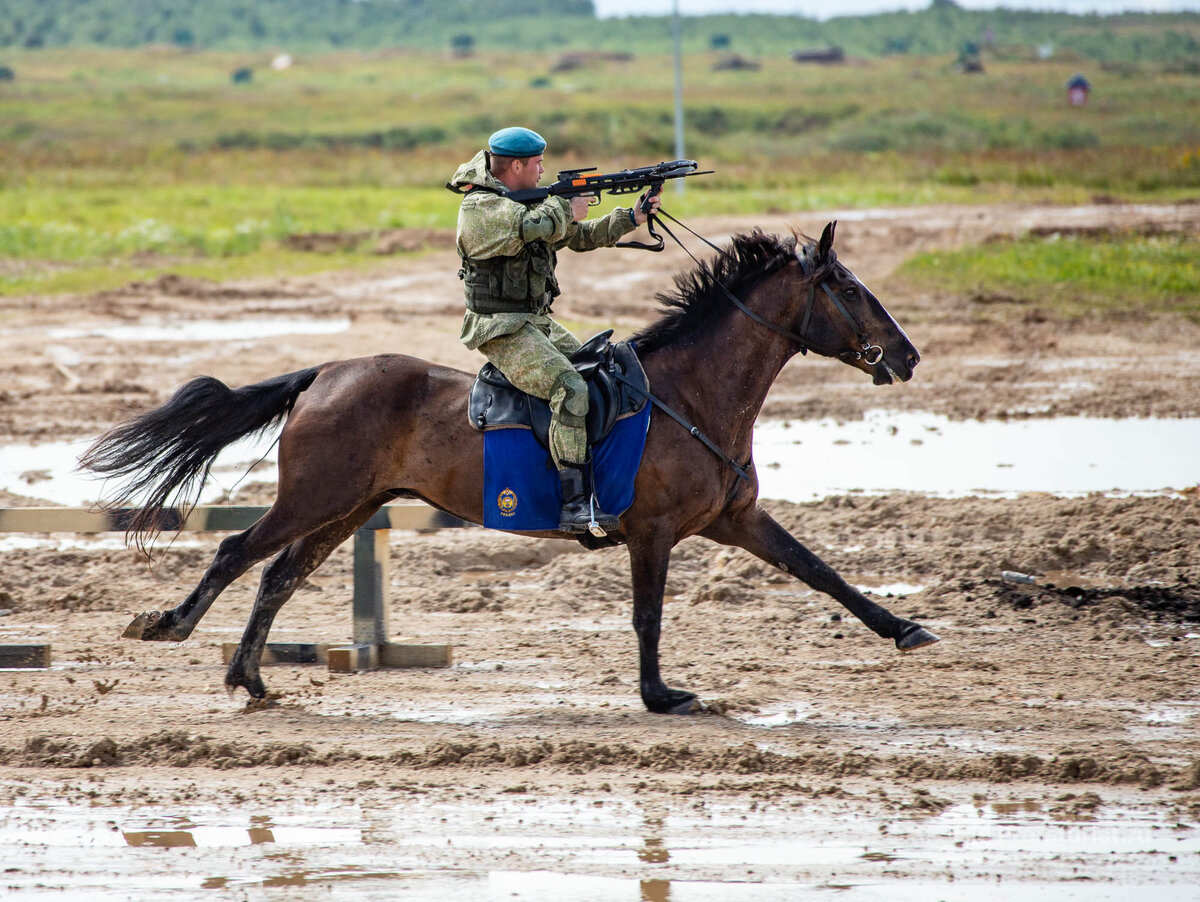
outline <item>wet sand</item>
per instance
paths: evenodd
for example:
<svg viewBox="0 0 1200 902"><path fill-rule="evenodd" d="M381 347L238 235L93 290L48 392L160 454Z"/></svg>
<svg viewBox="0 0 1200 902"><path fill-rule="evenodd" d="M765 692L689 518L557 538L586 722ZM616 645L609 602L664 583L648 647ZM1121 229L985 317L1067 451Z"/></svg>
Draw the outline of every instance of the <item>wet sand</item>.
<svg viewBox="0 0 1200 902"><path fill-rule="evenodd" d="M0 642L50 641L55 666L0 675L0 845L15 863L4 886L149 896L156 885L182 895L237 898L277 885L305 896L352 892L372 898L783 898L845 886L856 898L994 898L1013 890L1048 899L1084 885L1090 898L1188 898L1200 869L1200 500L1193 482L1164 495L953 497L911 492L763 502L803 543L898 614L921 620L944 642L904 657L820 595L741 552L687 539L673 555L663 633L663 671L669 683L701 693L710 712L689 718L648 715L638 700L626 554L471 529L391 533L392 632L454 646L453 668L338 674L319 666L269 666L267 704L224 693L220 644L237 640L252 602L259 567L228 589L187 643L137 643L118 636L134 612L177 604L203 572L221 535L187 535L148 564L113 537L0 537ZM89 298L23 298L0 301L0 432L9 444L81 439L164 399L180 381L205 372L237 385L336 358L399 350L470 369L479 362L456 343L459 306L454 254L437 235L423 255L391 263L383 273L218 286L173 278ZM1197 324L1171 317L1056 320L1029 308L899 290L889 273L912 250L1037 228L1149 222L1196 230L1200 207L938 208L842 218L838 253L878 294L924 354L913 383L876 389L861 373L828 361L797 358L770 394L763 419L858 419L869 411L941 413L952 420L1036 417L1198 417ZM613 325L627 333L647 321L681 254L631 256L613 251L565 258L563 320L581 336ZM347 642L352 561L346 545L304 584L276 621L273 641ZM180 342L113 331L117 327L350 317L346 330ZM5 506L37 504L38 475L0 496ZM83 840L52 840L53 830L108 839L108 859L92 859ZM817 233L825 219L807 214L759 225ZM269 503L270 485L242 484L235 503ZM722 220L699 224L715 236L756 223ZM1033 585L1002 580L1003 570L1034 574Z"/></svg>

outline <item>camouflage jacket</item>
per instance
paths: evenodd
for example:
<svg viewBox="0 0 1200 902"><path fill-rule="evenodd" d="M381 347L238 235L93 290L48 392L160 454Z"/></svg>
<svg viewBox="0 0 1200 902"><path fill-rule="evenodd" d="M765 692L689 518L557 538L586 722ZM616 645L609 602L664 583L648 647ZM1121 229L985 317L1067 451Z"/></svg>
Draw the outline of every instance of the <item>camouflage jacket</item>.
<svg viewBox="0 0 1200 902"><path fill-rule="evenodd" d="M555 252L565 247L577 251L587 251L612 245L634 228L630 208L617 208L598 220L572 221L569 200L552 196L541 202L522 204L496 193L505 190L504 185L487 171L488 153L481 150L471 161L459 166L449 185L464 194L458 217L456 248L464 261L519 256L531 242L545 242L550 251L550 280L554 285L553 268L556 262ZM495 337L517 331L524 324L545 315L549 311L482 314L467 310L460 338L472 349ZM474 185L488 190L467 193Z"/></svg>

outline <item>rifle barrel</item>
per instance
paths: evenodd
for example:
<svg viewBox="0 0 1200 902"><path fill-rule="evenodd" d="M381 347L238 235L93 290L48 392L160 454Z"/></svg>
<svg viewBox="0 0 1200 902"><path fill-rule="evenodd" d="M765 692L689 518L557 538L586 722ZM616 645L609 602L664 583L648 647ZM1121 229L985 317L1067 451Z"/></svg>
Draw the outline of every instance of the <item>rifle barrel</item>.
<svg viewBox="0 0 1200 902"><path fill-rule="evenodd" d="M596 166L560 171L556 182L546 187L533 188L507 192L505 196L520 202L543 200L552 195L563 197L597 195L601 193L622 194L634 193L642 189L661 185L666 180L697 175L712 174L715 170L697 171L699 164L693 160L662 161L656 165L624 170L619 172L588 175L583 174L594 172Z"/></svg>

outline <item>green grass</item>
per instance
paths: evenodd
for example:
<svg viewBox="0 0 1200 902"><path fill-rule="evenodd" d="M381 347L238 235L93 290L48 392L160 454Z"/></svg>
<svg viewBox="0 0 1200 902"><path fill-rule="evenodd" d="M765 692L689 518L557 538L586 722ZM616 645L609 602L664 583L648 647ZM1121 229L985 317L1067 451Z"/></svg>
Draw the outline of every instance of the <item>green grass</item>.
<svg viewBox="0 0 1200 902"><path fill-rule="evenodd" d="M0 295L48 294L79 294L114 289L134 281L146 281L166 273L215 281L289 275L304 275L333 270L354 269L366 270L382 264L383 257L357 250L342 250L326 254L306 253L268 244L253 252L238 256L215 258L198 257L157 259L148 264L126 259L75 263L67 265L31 265L7 271L0 265Z"/></svg>
<svg viewBox="0 0 1200 902"><path fill-rule="evenodd" d="M339 52L299 57L292 70L271 72L268 53L203 52L150 48L126 51L81 49L5 52L18 77L0 85L0 293L67 290L161 267L267 274L355 264L356 251L313 258L285 250L289 234L454 226L458 202L440 187L496 126L527 122L551 140L549 170L593 163L607 171L673 157L671 60L665 54L642 54L630 62L594 59L569 72L553 72L555 54L488 53L458 60L437 52ZM684 60L687 154L718 173L692 181L683 197L668 190L665 206L678 216L793 212L799 228L817 229L803 211L927 203L1086 202L1098 194L1130 201L1171 201L1200 192L1200 76L1144 63L1092 74L1093 100L1082 110L1066 107L1063 84L1081 63L989 59L987 74L963 77L944 58L894 57L838 67L798 67L785 56L765 56L759 71L714 71L715 53L694 53ZM257 70L251 85L231 85L228 73L245 65Z"/></svg>
<svg viewBox="0 0 1200 902"><path fill-rule="evenodd" d="M20 188L0 192L0 256L57 261L83 260L150 252L174 254L187 253L210 257L229 257L254 252L267 243L298 233L355 231L412 227L442 227L453 224L453 199L448 192L428 188L393 191L376 188L285 187L270 185L163 186L140 191L117 188Z"/></svg>
<svg viewBox="0 0 1200 902"><path fill-rule="evenodd" d="M990 301L1003 300L1030 305L1070 318L1095 313L1175 313L1200 318L1200 239L1194 236L1117 234L1099 238L1049 236L996 241L955 250L922 253L904 262L898 274L913 285Z"/></svg>

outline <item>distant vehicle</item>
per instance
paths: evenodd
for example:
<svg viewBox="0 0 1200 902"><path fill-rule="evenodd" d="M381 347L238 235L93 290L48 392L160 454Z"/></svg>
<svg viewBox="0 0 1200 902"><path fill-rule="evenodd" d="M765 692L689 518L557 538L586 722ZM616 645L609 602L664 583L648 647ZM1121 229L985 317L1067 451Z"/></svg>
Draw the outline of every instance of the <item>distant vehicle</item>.
<svg viewBox="0 0 1200 902"><path fill-rule="evenodd" d="M714 63L713 70L741 70L754 71L761 69L761 64L755 61L749 60L738 54L734 53Z"/></svg>
<svg viewBox="0 0 1200 902"><path fill-rule="evenodd" d="M792 53L792 60L797 63L836 64L845 63L845 55L842 47L831 46L827 48L802 51L796 51Z"/></svg>

